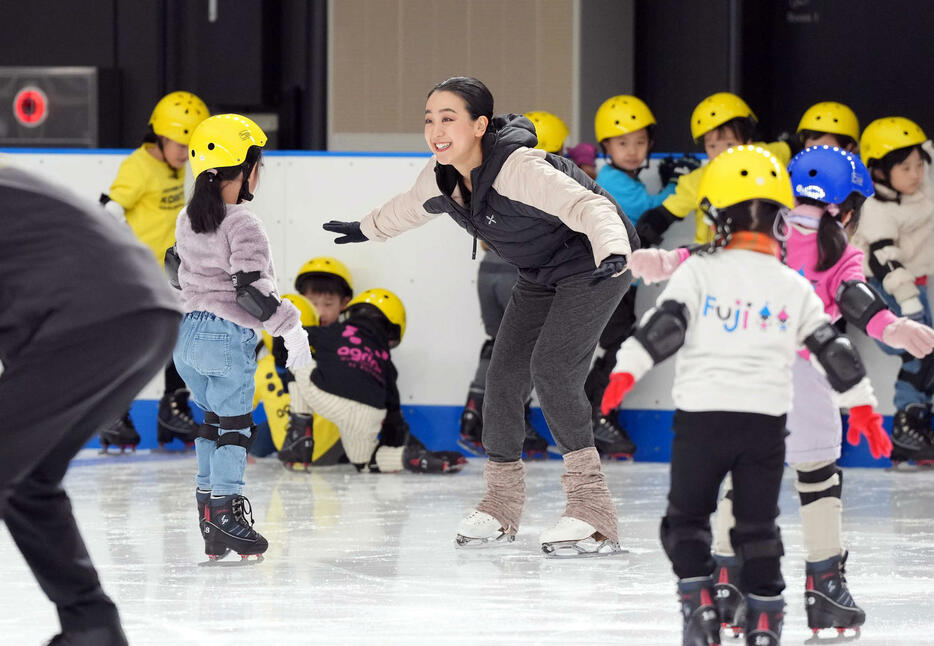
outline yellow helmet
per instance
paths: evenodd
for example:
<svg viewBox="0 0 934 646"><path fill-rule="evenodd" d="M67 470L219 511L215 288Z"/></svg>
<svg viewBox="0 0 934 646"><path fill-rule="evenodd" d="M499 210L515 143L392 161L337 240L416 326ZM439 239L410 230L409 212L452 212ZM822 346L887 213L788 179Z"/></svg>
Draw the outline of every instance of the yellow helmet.
<svg viewBox="0 0 934 646"><path fill-rule="evenodd" d="M398 341L401 342L406 328L406 314L404 306L399 298L392 291L377 288L364 291L352 299L345 310L349 310L355 306L366 304L374 306L393 324L399 327L399 334Z"/></svg>
<svg viewBox="0 0 934 646"><path fill-rule="evenodd" d="M706 213L708 205L721 209L743 202L755 199L767 200L790 208L794 206L792 187L788 173L783 164L767 150L759 146L744 145L729 148L718 156L705 167L698 190L699 205Z"/></svg>
<svg viewBox="0 0 934 646"><path fill-rule="evenodd" d="M213 116L203 121L195 130L189 143L191 168L195 178L208 169L236 166L244 162L248 149L252 146L264 147L267 141L266 135L258 125L250 119L237 114L222 114Z"/></svg>
<svg viewBox="0 0 934 646"><path fill-rule="evenodd" d="M569 130L565 123L558 116L546 111L531 111L524 114L534 125L538 139L537 149L541 149L553 153L560 153L564 146Z"/></svg>
<svg viewBox="0 0 934 646"><path fill-rule="evenodd" d="M598 109L595 116L595 134L597 142L616 136L627 134L647 127L656 123L654 116L648 106L639 98L629 95L616 95L604 101Z"/></svg>
<svg viewBox="0 0 934 646"><path fill-rule="evenodd" d="M303 327L313 327L319 325L318 315L312 304L305 298L299 294L288 293L282 295L282 299L290 301L296 306L300 313L300 322ZM262 331L262 338L264 346L272 353L273 340L267 331Z"/></svg>
<svg viewBox="0 0 934 646"><path fill-rule="evenodd" d="M691 132L695 142L699 142L704 134L735 118L748 117L754 121L758 121L755 115L743 99L734 94L726 92L718 92L706 98L697 105L691 116Z"/></svg>
<svg viewBox="0 0 934 646"><path fill-rule="evenodd" d="M351 273L344 263L333 257L316 257L307 261L300 269L295 279L295 289L301 292L300 284L305 277L314 274L325 274L335 276L343 280L346 286L346 296L353 296L353 290Z"/></svg>
<svg viewBox="0 0 934 646"><path fill-rule="evenodd" d="M859 127L858 120L854 112L847 106L841 103L829 101L818 103L810 107L803 115L798 125L797 131L799 134L803 130L835 134L850 137L855 142L859 142Z"/></svg>
<svg viewBox="0 0 934 646"><path fill-rule="evenodd" d="M868 166L872 160L879 160L889 153L899 149L923 143L927 138L924 132L915 122L903 117L887 117L871 122L863 132L860 141L860 155L864 164Z"/></svg>
<svg viewBox="0 0 934 646"><path fill-rule="evenodd" d="M163 136L180 144L188 145L193 132L202 121L210 117L210 113L206 105L199 97L192 93L184 91L177 91L164 96L156 105L149 119L149 124L156 135Z"/></svg>

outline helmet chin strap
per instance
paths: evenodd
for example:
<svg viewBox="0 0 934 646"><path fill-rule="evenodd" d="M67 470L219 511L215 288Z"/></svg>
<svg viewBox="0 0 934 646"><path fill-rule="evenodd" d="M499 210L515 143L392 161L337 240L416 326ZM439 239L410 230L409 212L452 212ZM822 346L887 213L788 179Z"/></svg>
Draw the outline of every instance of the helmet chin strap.
<svg viewBox="0 0 934 646"><path fill-rule="evenodd" d="M252 201L254 196L249 189L249 179L252 173L256 163L249 165L249 168L244 170L242 184L238 195L237 204L239 204L245 201Z"/></svg>

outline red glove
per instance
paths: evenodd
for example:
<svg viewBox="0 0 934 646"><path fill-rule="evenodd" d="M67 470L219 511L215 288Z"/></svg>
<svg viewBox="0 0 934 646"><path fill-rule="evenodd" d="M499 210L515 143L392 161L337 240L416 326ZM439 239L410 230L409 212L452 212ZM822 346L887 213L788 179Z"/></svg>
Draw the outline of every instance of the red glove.
<svg viewBox="0 0 934 646"><path fill-rule="evenodd" d="M857 446L860 442L860 434L865 435L873 458L887 457L891 454L892 444L886 432L882 426L882 416L874 411L871 405L863 405L850 408L849 425L847 435L847 441L852 445Z"/></svg>
<svg viewBox="0 0 934 646"><path fill-rule="evenodd" d="M633 387L635 382L633 375L625 372L611 373L609 383L604 393L601 405L601 409L604 416L619 406L626 395Z"/></svg>

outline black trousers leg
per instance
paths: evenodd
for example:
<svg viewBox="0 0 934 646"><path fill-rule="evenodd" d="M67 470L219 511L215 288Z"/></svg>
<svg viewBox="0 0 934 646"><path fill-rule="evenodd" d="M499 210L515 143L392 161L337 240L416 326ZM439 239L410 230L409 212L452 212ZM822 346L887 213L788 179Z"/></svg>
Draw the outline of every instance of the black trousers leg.
<svg viewBox="0 0 934 646"><path fill-rule="evenodd" d="M72 514L71 505L61 483L71 459L98 428L121 413L170 356L177 334L179 315L154 309L34 344L17 355L0 380L0 490L0 515L44 592L56 604L63 629L83 629L118 622L116 607L103 591Z"/></svg>

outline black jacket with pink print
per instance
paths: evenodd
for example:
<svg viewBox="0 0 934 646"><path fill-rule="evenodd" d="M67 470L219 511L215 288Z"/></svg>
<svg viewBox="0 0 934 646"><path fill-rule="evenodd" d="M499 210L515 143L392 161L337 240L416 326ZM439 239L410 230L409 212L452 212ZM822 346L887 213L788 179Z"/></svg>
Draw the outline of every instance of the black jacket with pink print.
<svg viewBox="0 0 934 646"><path fill-rule="evenodd" d="M632 250L639 248L639 239L632 224L611 196L568 159L536 149L537 138L532 123L521 115L507 114L494 117L482 141L483 163L471 173L472 193L466 201L459 173L453 166L441 164L433 157L422 171L413 187L367 215L361 222L361 230L370 239L385 240L424 223L442 213L448 213L455 222L476 238L483 240L496 254L519 269L526 279L543 285L552 285L569 276L594 270L611 253L629 257Z"/></svg>

